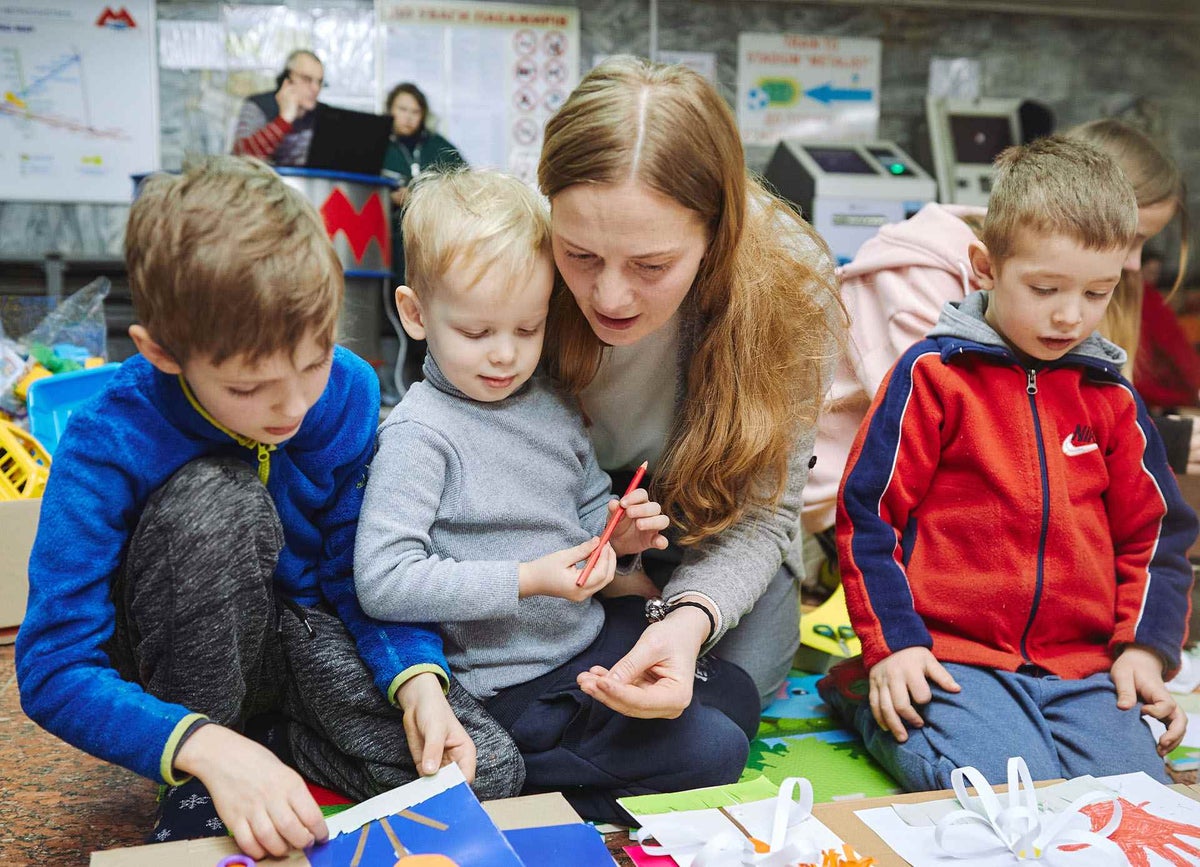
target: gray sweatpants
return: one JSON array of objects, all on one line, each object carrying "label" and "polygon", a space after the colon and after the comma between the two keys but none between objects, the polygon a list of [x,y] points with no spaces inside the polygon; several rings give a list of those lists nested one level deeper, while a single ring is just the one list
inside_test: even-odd
[{"label": "gray sweatpants", "polygon": [[[272,499],[249,465],[232,459],[206,458],[187,464],[151,496],[141,516],[114,591],[118,628],[108,649],[116,667],[126,679],[140,683],[150,693],[203,714],[223,725],[240,730],[249,718],[264,712],[281,712],[287,719],[290,751],[297,770],[308,779],[360,801],[418,777],[405,737],[401,714],[376,687],[352,639],[332,609],[303,607],[275,593],[273,577],[284,536]],[[475,789],[481,799],[518,795],[524,780],[523,760],[510,737],[455,680],[447,698],[478,749]]]}]

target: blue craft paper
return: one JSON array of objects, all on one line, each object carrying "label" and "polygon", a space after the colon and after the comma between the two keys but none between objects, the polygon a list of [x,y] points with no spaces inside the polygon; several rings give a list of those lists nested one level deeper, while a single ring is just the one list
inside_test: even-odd
[{"label": "blue craft paper", "polygon": [[509,830],[503,833],[524,863],[530,867],[541,865],[570,865],[574,867],[614,867],[614,862],[606,847],[602,837],[592,826],[582,823]]},{"label": "blue craft paper", "polygon": [[[409,854],[444,854],[461,867],[525,867],[505,838],[495,826],[466,784],[459,784],[411,807],[413,812],[448,825],[447,830],[440,830],[398,815],[387,816],[388,823]],[[362,829],[339,836],[325,844],[313,847],[306,852],[312,867],[348,867],[358,846]],[[372,821],[359,867],[392,867],[398,861],[390,840],[380,821]]]}]

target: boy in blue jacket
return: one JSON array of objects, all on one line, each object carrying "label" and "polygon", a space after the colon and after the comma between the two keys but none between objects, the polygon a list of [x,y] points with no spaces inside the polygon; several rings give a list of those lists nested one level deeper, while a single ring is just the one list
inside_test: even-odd
[{"label": "boy in blue jacket", "polygon": [[[363,799],[457,760],[470,779],[479,756],[479,794],[496,798],[518,792],[524,771],[511,739],[449,675],[439,637],[425,627],[373,621],[361,612],[352,581],[353,542],[380,405],[377,377],[368,365],[333,342],[344,287],[341,268],[316,211],[265,165],[245,158],[215,156],[190,167],[180,176],[158,175],[147,181],[130,213],[125,253],[138,323],[129,329],[140,354],[125,363],[100,397],[76,412],[56,453],[31,560],[28,614],[17,638],[16,663],[23,708],[37,723],[80,749],[167,784],[155,840],[229,833],[250,856],[280,855],[328,836],[321,813],[300,776]],[[269,749],[244,734],[264,714],[282,714]]]}]

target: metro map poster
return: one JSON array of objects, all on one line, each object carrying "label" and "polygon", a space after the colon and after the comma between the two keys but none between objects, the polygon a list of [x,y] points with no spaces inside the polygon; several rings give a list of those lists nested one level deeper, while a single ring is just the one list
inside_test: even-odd
[{"label": "metro map poster", "polygon": [[6,3],[0,0],[0,200],[129,203],[132,187],[130,176],[159,168],[156,43],[153,0],[118,0],[109,3],[84,0],[28,0]]}]

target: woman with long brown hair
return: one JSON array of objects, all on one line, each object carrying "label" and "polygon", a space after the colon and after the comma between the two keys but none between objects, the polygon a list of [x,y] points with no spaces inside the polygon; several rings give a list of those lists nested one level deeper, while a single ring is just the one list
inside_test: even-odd
[{"label": "woman with long brown hair", "polygon": [[835,291],[833,263],[824,242],[793,210],[748,174],[738,130],[729,106],[707,80],[687,69],[627,57],[610,59],[590,72],[548,124],[537,179],[551,203],[554,257],[562,279],[552,299],[545,358],[555,378],[581,401],[601,465],[621,490],[621,477],[644,460],[650,462],[650,491],[673,519],[672,558],[645,554],[644,566],[617,580],[622,590],[650,597],[649,624],[633,649],[609,668],[597,667],[579,676],[581,690],[630,717],[671,717],[689,705],[698,656],[710,652],[747,670],[765,701],[785,678],[798,642],[797,582],[784,561],[796,539],[801,496],[811,456],[815,422],[847,324]]}]

